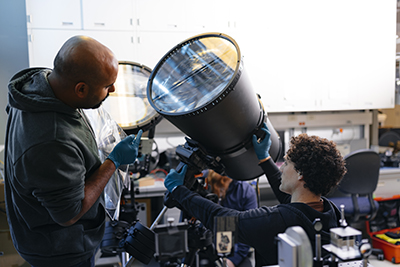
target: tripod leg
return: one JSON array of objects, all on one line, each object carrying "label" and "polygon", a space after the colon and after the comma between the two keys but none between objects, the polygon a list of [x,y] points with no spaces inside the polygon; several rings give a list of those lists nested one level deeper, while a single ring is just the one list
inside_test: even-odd
[{"label": "tripod leg", "polygon": [[164,206],[162,210],[157,217],[153,223],[150,228],[150,230],[153,230],[158,224],[161,219],[164,215],[168,209],[168,207]]},{"label": "tripod leg", "polygon": [[129,254],[126,252],[121,252],[121,256],[120,254],[121,260],[122,266],[128,265],[127,264],[129,258]]}]

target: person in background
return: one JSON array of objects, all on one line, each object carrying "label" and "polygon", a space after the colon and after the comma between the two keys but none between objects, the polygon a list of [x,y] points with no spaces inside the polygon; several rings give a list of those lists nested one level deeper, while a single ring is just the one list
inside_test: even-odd
[{"label": "person in background", "polygon": [[103,237],[105,226],[105,214],[103,190],[112,175],[120,165],[133,163],[137,157],[139,144],[142,132],[127,137],[117,144],[106,160],[102,163],[99,157],[94,133],[82,109],[97,109],[110,93],[115,91],[114,85],[118,72],[118,61],[112,51],[94,39],[83,36],[74,36],[66,41],[55,56],[53,69],[43,68],[32,68],[23,70],[13,76],[9,82],[8,103],[6,110],[8,114],[5,142],[5,195],[7,214],[12,240],[17,251],[31,266],[82,266],[94,266],[94,256]]},{"label": "person in background", "polygon": [[[244,211],[258,207],[256,191],[248,182],[242,181],[234,180],[227,176],[223,176],[210,169],[210,170],[203,171],[206,178],[207,184],[211,187],[211,192],[217,195],[219,200],[218,203],[223,206],[240,211]],[[226,260],[228,267],[233,267],[237,266],[244,267],[249,267],[254,266],[250,258],[252,252],[250,246],[240,243],[236,243],[235,246],[234,255],[227,258]]]},{"label": "person in background", "polygon": [[268,153],[271,145],[270,133],[265,123],[262,128],[266,135],[260,142],[255,135],[252,141],[260,166],[263,170],[276,197],[281,204],[270,207],[265,206],[245,211],[239,211],[218,205],[183,186],[183,182],[187,169],[186,164],[179,173],[172,168],[165,180],[164,184],[173,197],[185,211],[201,221],[208,229],[213,230],[215,216],[238,216],[238,241],[254,248],[256,253],[256,266],[274,265],[278,264],[278,253],[275,239],[279,233],[283,233],[288,228],[292,226],[299,226],[304,229],[315,252],[315,231],[312,223],[317,218],[321,220],[323,227],[321,232],[322,244],[328,244],[330,240],[329,230],[333,227],[339,227],[340,213],[337,207],[324,196],[340,182],[346,172],[345,162],[334,142],[315,136],[304,134],[291,138],[289,148],[284,158],[285,162],[279,170]]}]

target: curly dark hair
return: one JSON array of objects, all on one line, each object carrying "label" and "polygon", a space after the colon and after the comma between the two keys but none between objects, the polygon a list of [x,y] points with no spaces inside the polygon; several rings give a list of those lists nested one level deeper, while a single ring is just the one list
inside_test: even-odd
[{"label": "curly dark hair", "polygon": [[316,136],[309,136],[306,134],[301,134],[290,139],[290,147],[287,153],[287,159],[293,162],[296,171],[302,175],[305,182],[305,186],[312,192],[318,195],[327,195],[331,190],[337,186],[347,171],[344,159],[336,147],[335,143],[327,139]]}]

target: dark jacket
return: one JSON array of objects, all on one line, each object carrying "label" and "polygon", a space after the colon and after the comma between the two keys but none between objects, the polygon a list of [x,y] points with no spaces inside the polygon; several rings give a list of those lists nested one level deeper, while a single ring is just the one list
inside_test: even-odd
[{"label": "dark jacket", "polygon": [[338,226],[339,214],[337,208],[328,199],[324,198],[324,210],[322,213],[317,211],[306,204],[302,203],[290,203],[290,195],[282,192],[279,189],[281,173],[272,160],[261,163],[261,165],[276,196],[281,204],[271,207],[263,207],[246,211],[239,211],[223,207],[212,202],[191,191],[183,186],[178,186],[172,193],[173,198],[179,202],[185,211],[201,221],[208,228],[213,230],[214,216],[238,216],[238,220],[239,242],[247,244],[255,248],[256,254],[256,266],[272,265],[277,264],[277,249],[275,238],[279,233],[283,233],[288,228],[292,226],[301,226],[306,232],[314,249],[315,243],[315,232],[312,223],[317,218],[321,219],[323,226],[322,243],[325,244],[329,243],[329,229]]},{"label": "dark jacket", "polygon": [[5,145],[5,193],[7,213],[12,238],[15,248],[26,261],[35,266],[69,266],[85,260],[91,257],[100,243],[103,236],[105,215],[103,196],[99,198],[93,207],[77,222],[73,226],[64,227],[59,224],[68,221],[77,215],[81,209],[81,202],[84,197],[84,191],[85,179],[91,176],[101,164],[98,154],[97,145],[91,129],[82,112],[68,106],[56,98],[47,80],[50,69],[36,69],[23,70],[12,78],[9,85],[7,112],[8,116]]}]

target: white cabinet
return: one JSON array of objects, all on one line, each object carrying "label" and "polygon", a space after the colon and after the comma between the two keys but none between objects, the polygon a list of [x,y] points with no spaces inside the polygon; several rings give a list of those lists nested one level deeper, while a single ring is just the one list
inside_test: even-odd
[{"label": "white cabinet", "polygon": [[208,32],[218,32],[226,34],[232,30],[233,23],[230,21],[230,17],[232,9],[230,4],[226,1],[204,0],[200,2],[198,1],[185,1],[185,8],[184,17],[186,25],[186,30],[193,32],[197,34]]},{"label": "white cabinet", "polygon": [[81,21],[81,0],[67,0],[69,1],[61,0],[26,0],[27,24],[27,28],[55,29],[81,29],[82,24]]},{"label": "white cabinet", "polygon": [[53,68],[53,61],[58,51],[66,40],[75,35],[83,34],[81,30],[62,30],[62,31],[55,29],[29,29],[28,32],[29,63],[31,67],[44,67]]},{"label": "white cabinet", "polygon": [[290,0],[276,1],[254,0],[250,1],[228,0],[205,0],[200,2],[192,0],[26,0],[30,40],[30,66],[52,66],[52,60],[60,46],[74,34],[85,34],[93,37],[111,48],[120,60],[130,60],[153,68],[164,55],[179,43],[190,37],[209,32],[219,32],[231,36],[239,46],[246,71],[256,93],[260,94],[267,112],[290,112],[390,108],[394,106],[395,78],[394,72],[396,41],[396,0],[383,1],[341,0],[334,2],[326,0]]},{"label": "white cabinet", "polygon": [[137,30],[142,31],[155,31],[159,32],[182,31],[186,30],[185,19],[185,7],[187,0],[136,0],[137,28]]},{"label": "white cabinet", "polygon": [[[52,67],[54,58],[57,52],[66,40],[75,35],[86,35],[94,38],[110,48],[116,55],[119,60],[135,60],[136,49],[135,45],[134,20],[134,0],[71,0],[67,1],[63,0],[26,0],[28,21],[29,61],[31,67]],[[83,24],[80,22],[83,17]]]},{"label": "white cabinet", "polygon": [[83,34],[93,38],[100,42],[106,46],[113,51],[119,61],[135,61],[136,57],[136,46],[134,34],[133,32],[109,31],[91,31],[83,30]]},{"label": "white cabinet", "polygon": [[47,67],[52,68],[54,58],[59,50],[66,40],[75,35],[85,35],[94,38],[112,50],[115,54],[118,60],[123,61],[135,61],[136,57],[136,45],[135,47],[133,32],[129,34],[122,32],[116,32],[72,30],[65,30],[61,31],[59,30],[37,29],[31,29],[28,31],[30,39],[28,44],[29,50],[29,61],[31,67]]},{"label": "white cabinet", "polygon": [[260,94],[267,112],[321,111],[326,110],[347,110],[389,108],[394,106],[395,59],[396,1],[388,1],[376,3],[358,0],[350,1],[315,1],[311,0],[303,1],[288,0],[282,1],[272,1],[254,0],[251,5],[244,4],[240,8],[236,30],[232,36],[238,44],[244,57],[244,64],[256,92]]},{"label": "white cabinet", "polygon": [[138,32],[137,53],[136,62],[147,66],[152,69],[153,69],[162,57],[173,48],[181,42],[193,36],[189,33],[181,32],[152,32],[142,31]]},{"label": "white cabinet", "polygon": [[135,21],[134,12],[134,0],[82,0],[82,6],[83,28],[85,30],[105,30],[126,31],[130,31],[134,30]]}]

